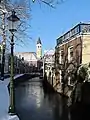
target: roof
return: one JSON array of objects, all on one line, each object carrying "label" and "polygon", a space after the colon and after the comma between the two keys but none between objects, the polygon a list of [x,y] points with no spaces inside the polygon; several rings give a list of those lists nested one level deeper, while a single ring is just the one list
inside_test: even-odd
[{"label": "roof", "polygon": [[40,36],[37,41],[37,44],[41,44]]}]

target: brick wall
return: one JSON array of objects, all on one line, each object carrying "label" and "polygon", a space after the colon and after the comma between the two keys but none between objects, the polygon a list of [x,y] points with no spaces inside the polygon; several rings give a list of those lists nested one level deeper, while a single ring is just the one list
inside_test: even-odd
[{"label": "brick wall", "polygon": [[[63,84],[61,83],[59,82],[63,80],[61,80],[60,79],[60,73],[59,75],[60,70],[63,71],[63,74],[61,74],[63,78],[61,78],[65,81],[63,81],[64,83],[64,84],[68,84],[68,77],[70,73],[68,73],[68,69],[69,71],[72,70],[72,72],[77,69],[77,67],[81,64],[82,60],[82,37],[81,36],[77,36],[77,37],[63,44],[59,45],[56,49],[56,55],[55,59],[56,63],[56,73],[57,71],[56,78],[56,85],[58,88],[62,88],[57,86],[61,86]],[[68,48],[71,46],[73,46],[73,56],[72,61],[68,61]],[[59,51],[62,50],[63,50],[63,61],[61,65],[59,62],[59,58],[60,56]],[[60,91],[62,90],[57,90]]]}]

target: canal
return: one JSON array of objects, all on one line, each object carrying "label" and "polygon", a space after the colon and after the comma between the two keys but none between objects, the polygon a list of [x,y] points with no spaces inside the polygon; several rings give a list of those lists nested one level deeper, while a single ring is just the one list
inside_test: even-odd
[{"label": "canal", "polygon": [[87,115],[90,119],[90,116],[88,110],[80,106],[75,108],[71,113],[66,103],[66,98],[62,98],[59,94],[54,93],[50,91],[47,91],[47,88],[43,87],[42,80],[41,81],[38,77],[36,78],[30,79],[30,80],[20,84],[16,89],[16,111],[20,119],[21,120],[81,120],[87,117]]}]

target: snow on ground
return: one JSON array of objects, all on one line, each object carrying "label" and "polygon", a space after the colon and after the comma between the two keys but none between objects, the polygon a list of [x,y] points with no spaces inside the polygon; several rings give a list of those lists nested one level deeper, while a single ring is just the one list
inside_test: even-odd
[{"label": "snow on ground", "polygon": [[6,115],[1,118],[0,119],[1,120],[19,120],[18,116],[16,115],[11,116],[8,114]]},{"label": "snow on ground", "polygon": [[[8,78],[3,81],[0,80],[0,120],[18,120],[20,120],[15,117],[17,116],[13,116],[11,118],[8,114],[9,100],[9,95],[7,87],[8,83],[9,85],[10,78]],[[24,74],[20,74],[18,75],[17,75],[13,78],[16,78],[23,75]],[[3,119],[1,119],[1,118],[2,118]]]},{"label": "snow on ground", "polygon": [[9,95],[8,91],[7,86],[9,82],[9,79],[5,79],[5,81],[0,81],[0,120],[1,120],[1,117],[8,113],[9,101]]}]

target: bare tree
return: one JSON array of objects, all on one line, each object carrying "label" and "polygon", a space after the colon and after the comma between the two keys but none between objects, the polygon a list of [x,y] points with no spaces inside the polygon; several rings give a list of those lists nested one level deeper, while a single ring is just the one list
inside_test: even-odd
[{"label": "bare tree", "polygon": [[57,4],[60,4],[64,2],[64,0],[32,0],[33,2],[37,2],[36,1],[41,4],[42,3],[43,3],[49,6],[50,7],[55,8]]},{"label": "bare tree", "polygon": [[[12,10],[15,10],[16,13],[19,18],[20,18],[20,22],[21,22],[18,28],[18,32],[16,34],[17,37],[16,38],[20,41],[22,41],[23,36],[25,39],[25,36],[28,40],[27,41],[32,39],[31,36],[28,35],[26,31],[31,28],[30,24],[27,23],[28,18],[30,21],[31,17],[31,6],[32,8],[31,2],[36,2],[40,4],[44,4],[43,3],[47,5],[52,8],[55,8],[56,5],[64,2],[64,0],[1,0],[1,3],[0,3],[2,10],[5,10],[5,8],[7,12],[7,16],[6,17],[10,15]],[[25,41],[26,42],[21,42],[23,43],[27,42]],[[19,34],[22,33],[24,34]]]},{"label": "bare tree", "polygon": [[[26,21],[30,18],[31,19],[30,17],[31,13],[31,4],[29,3],[34,2],[36,2],[40,4],[43,3],[47,5],[52,8],[55,8],[55,5],[61,3],[59,2],[63,2],[63,0],[0,0],[0,15],[2,15],[1,20],[2,18],[2,23],[0,27],[1,29],[1,33],[3,37],[3,41],[6,42],[6,36],[10,35],[7,33],[9,33],[7,27],[8,26],[6,18],[10,15],[12,10],[14,10],[17,14],[17,15],[20,19],[20,25],[19,25],[17,30],[19,31],[15,33],[15,37],[18,41],[22,41],[20,42],[24,44],[27,42],[25,41],[25,42],[21,39],[24,37],[25,39],[25,37],[29,39],[27,41],[33,39],[27,34],[26,30],[30,28],[31,26],[29,24],[28,25]],[[3,49],[3,57],[5,53],[5,49]],[[2,59],[3,63],[4,61],[4,56]],[[8,40],[10,43],[9,39]]]}]

